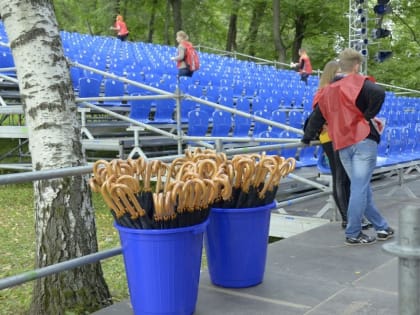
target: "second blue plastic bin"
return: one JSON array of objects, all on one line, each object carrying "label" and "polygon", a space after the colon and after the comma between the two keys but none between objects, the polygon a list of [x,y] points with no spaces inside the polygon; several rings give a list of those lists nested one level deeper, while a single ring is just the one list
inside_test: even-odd
[{"label": "second blue plastic bin", "polygon": [[211,208],[210,221],[205,234],[205,246],[210,276],[212,283],[220,287],[240,288],[254,286],[262,282],[264,275],[267,252],[271,211],[275,206],[274,202],[268,205],[252,208],[233,209]]}]

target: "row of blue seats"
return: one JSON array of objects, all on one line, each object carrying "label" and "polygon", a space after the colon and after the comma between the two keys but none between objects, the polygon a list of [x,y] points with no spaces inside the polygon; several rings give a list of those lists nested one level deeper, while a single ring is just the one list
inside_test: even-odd
[{"label": "row of blue seats", "polygon": [[[232,137],[230,144],[235,143],[235,137],[267,138],[267,141],[260,142],[261,145],[266,145],[279,144],[274,142],[270,142],[268,138],[277,138],[294,139],[299,140],[301,136],[295,133],[279,128],[275,128],[266,124],[244,117],[237,115],[233,115],[227,112],[217,110],[213,112],[212,117],[205,112],[199,109],[194,109],[188,113],[188,127],[186,133],[187,136],[203,137],[207,136],[216,137]],[[317,161],[316,155],[317,147],[308,147],[301,149],[295,148],[284,148],[269,150],[266,154],[276,154],[285,157],[292,157],[297,159],[297,166],[299,167],[316,165]],[[290,125],[294,124],[292,116],[288,118],[285,111],[278,110],[265,117],[263,113],[255,113],[255,115],[260,117]],[[243,145],[243,142],[238,142],[239,146]],[[300,129],[301,125],[295,127]]]},{"label": "row of blue seats", "polygon": [[380,165],[386,165],[420,159],[420,122],[403,127],[386,127],[381,138],[381,142],[378,148],[378,154],[381,158]]}]

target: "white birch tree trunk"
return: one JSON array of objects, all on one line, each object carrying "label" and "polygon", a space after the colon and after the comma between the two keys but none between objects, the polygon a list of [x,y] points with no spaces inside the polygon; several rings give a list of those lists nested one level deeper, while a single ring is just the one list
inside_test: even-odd
[{"label": "white birch tree trunk", "polygon": [[[52,4],[50,0],[0,0],[0,11],[10,43],[16,66],[20,89],[29,136],[29,145],[34,171],[84,165],[85,161],[82,150],[80,132],[77,117],[77,111],[67,63],[64,57],[61,40]],[[97,251],[96,226],[89,187],[85,176],[70,177],[34,182],[36,229],[36,258],[35,267],[39,268]],[[103,276],[100,263],[88,265],[44,278],[35,281],[30,315],[63,314],[67,311],[73,311],[79,314],[94,311],[107,305],[111,304],[109,291]]]}]

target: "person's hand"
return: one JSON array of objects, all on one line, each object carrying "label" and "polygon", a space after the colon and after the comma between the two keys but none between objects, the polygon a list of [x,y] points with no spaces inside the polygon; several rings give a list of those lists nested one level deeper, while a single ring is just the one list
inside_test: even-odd
[{"label": "person's hand", "polygon": [[303,138],[299,141],[302,141],[300,142],[306,146],[308,146],[310,144],[310,140],[305,138]]}]

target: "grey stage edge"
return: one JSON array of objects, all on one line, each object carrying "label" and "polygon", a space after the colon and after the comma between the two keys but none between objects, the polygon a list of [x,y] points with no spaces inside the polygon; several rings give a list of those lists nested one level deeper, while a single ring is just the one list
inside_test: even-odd
[{"label": "grey stage edge", "polygon": [[[386,188],[374,192],[375,202],[397,233],[394,239],[369,245],[359,246],[348,246],[344,244],[344,234],[339,222],[332,222],[289,238],[269,244],[264,282],[257,286],[241,289],[226,289],[212,285],[207,270],[203,270],[201,274],[198,298],[195,315],[217,315],[221,314],[244,315],[302,315],[365,314],[374,315],[378,314],[389,315],[398,314],[398,258],[384,251],[382,247],[384,243],[396,241],[398,236],[398,224],[399,212],[409,205],[420,207],[418,199],[411,198],[401,189]],[[96,315],[133,315],[128,299],[94,313]],[[305,202],[294,206],[296,208],[319,209],[326,197]],[[406,184],[416,196],[420,197],[420,180]],[[366,233],[375,234],[374,230],[370,229]]]}]

